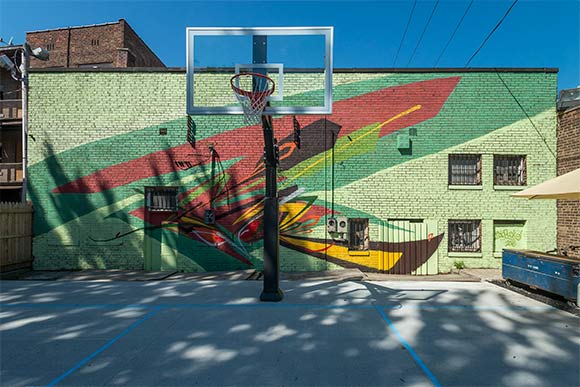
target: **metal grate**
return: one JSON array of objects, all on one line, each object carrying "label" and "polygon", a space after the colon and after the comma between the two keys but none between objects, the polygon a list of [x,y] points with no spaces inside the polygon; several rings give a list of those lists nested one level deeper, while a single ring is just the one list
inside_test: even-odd
[{"label": "metal grate", "polygon": [[365,251],[369,249],[369,218],[349,218],[349,250]]},{"label": "metal grate", "polygon": [[448,221],[448,252],[481,252],[481,220],[464,220],[460,221]]},{"label": "metal grate", "polygon": [[481,185],[481,155],[461,154],[449,154],[449,185]]},{"label": "metal grate", "polygon": [[522,186],[526,185],[526,156],[520,155],[494,155],[494,185]]},{"label": "metal grate", "polygon": [[157,211],[174,212],[178,210],[178,198],[177,196],[178,192],[177,187],[146,187],[145,196],[146,194],[146,207],[148,211]]}]

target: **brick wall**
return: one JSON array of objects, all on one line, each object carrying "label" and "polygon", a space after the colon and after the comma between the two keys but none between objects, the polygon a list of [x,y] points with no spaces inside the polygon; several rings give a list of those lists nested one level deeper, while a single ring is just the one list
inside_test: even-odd
[{"label": "brick wall", "polygon": [[64,67],[68,67],[69,53],[69,38],[72,31],[68,29],[60,29],[56,30],[39,32],[28,32],[26,35],[26,39],[32,47],[42,47],[49,50],[50,58],[48,61],[41,61],[35,58],[31,58],[30,68]]},{"label": "brick wall", "polygon": [[[580,106],[558,113],[558,176],[574,170],[580,168]],[[559,200],[557,205],[558,207],[558,248],[562,249],[571,246],[580,246],[580,201],[568,200]],[[580,249],[574,252],[570,252],[569,255],[580,259]]]},{"label": "brick wall", "polygon": [[125,20],[121,19],[119,22],[88,26],[75,27],[44,31],[32,32],[27,33],[27,40],[32,47],[43,47],[49,49],[50,57],[48,61],[41,61],[35,58],[31,58],[31,68],[76,67],[95,65],[101,67],[164,67],[163,63],[158,58],[132,29]]},{"label": "brick wall", "polygon": [[124,46],[122,46],[128,50],[129,57],[127,59],[127,65],[124,67],[165,67],[163,63],[135,32],[124,19],[120,21],[120,22],[124,37]]},{"label": "brick wall", "polygon": [[[502,222],[524,225],[513,241],[502,241],[501,247],[511,244],[545,252],[556,245],[556,202],[515,199],[509,196],[519,188],[493,186],[493,154],[526,154],[529,187],[556,176],[556,162],[551,153],[556,148],[555,72],[502,72],[502,77],[536,124],[541,138],[494,72],[334,72],[334,104],[332,116],[297,116],[302,126],[302,147],[294,147],[291,116],[273,119],[282,157],[279,185],[281,203],[281,268],[293,271],[358,267],[367,270],[429,274],[449,271],[457,260],[469,267],[500,267],[501,261],[496,226]],[[188,119],[185,113],[185,75],[183,71],[32,72],[31,77],[30,133],[37,140],[30,143],[30,197],[35,205],[35,268],[149,268],[193,271],[262,268],[261,198],[264,192],[261,172],[262,136],[260,127],[246,127],[240,116],[196,116]],[[369,248],[365,251],[352,251],[326,230],[326,221],[333,215],[369,219]],[[448,186],[448,156],[459,152],[482,155],[482,185],[473,189]],[[480,253],[448,253],[448,220],[479,219],[482,225]],[[179,186],[179,212],[175,215],[146,215],[143,190],[148,186]],[[216,211],[216,225],[205,224],[203,212],[211,206]],[[397,146],[399,135],[410,135],[411,149],[401,150]],[[304,91],[311,82],[305,77]],[[180,227],[166,227],[173,222]]]}]

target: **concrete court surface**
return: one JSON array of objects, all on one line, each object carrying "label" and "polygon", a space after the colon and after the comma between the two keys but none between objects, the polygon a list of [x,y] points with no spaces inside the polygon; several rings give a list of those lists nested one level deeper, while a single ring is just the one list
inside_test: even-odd
[{"label": "concrete court surface", "polygon": [[186,385],[307,386],[580,386],[580,318],[488,283],[416,282],[327,282],[282,281],[286,299],[280,303],[260,303],[257,299],[263,283],[256,281],[165,281],[143,282],[43,281],[0,281],[0,386],[182,386]]}]

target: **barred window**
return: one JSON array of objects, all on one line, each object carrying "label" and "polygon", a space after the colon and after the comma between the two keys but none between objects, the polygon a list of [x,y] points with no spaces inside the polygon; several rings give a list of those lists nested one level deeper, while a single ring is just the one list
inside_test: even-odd
[{"label": "barred window", "polygon": [[146,208],[150,211],[163,211],[174,212],[178,210],[178,191],[177,187],[146,187],[145,192]]},{"label": "barred window", "polygon": [[449,185],[481,185],[481,155],[465,154],[450,154],[448,166],[449,170]]},{"label": "barred window", "polygon": [[515,186],[526,186],[526,156],[522,155],[494,155],[494,185]]},{"label": "barred window", "polygon": [[369,249],[369,218],[349,218],[349,250],[365,251]]},{"label": "barred window", "polygon": [[448,252],[481,252],[481,220],[454,220],[448,222]]}]

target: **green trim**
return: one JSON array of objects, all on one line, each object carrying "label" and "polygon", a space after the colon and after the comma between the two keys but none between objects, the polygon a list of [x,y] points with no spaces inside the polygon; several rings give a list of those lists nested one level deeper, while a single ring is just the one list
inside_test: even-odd
[{"label": "green trim", "polygon": [[494,190],[503,191],[519,191],[529,188],[526,186],[520,186],[494,185]]},{"label": "green trim", "polygon": [[454,257],[473,258],[481,258],[483,257],[483,253],[479,252],[449,252],[447,253],[449,257]]},{"label": "green trim", "polygon": [[483,185],[448,185],[448,189],[451,190],[483,190]]},{"label": "green trim", "polygon": [[494,252],[493,255],[496,258],[502,258],[503,254],[502,252]]}]

